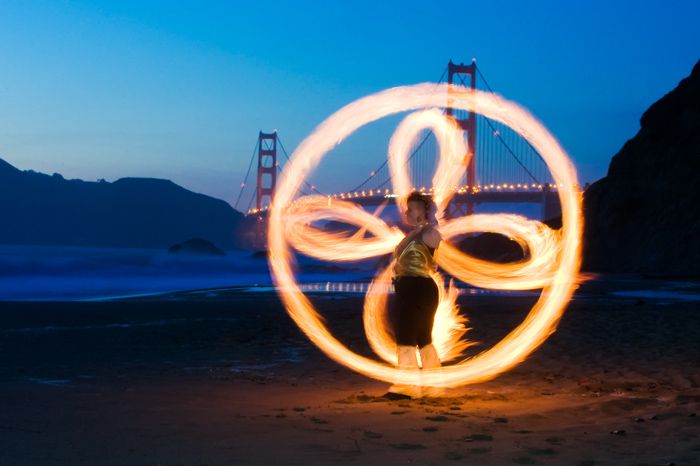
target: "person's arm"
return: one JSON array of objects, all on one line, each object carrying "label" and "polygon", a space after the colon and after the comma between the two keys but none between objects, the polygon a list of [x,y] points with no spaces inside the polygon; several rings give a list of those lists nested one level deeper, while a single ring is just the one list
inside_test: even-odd
[{"label": "person's arm", "polygon": [[433,248],[437,248],[442,238],[438,230],[434,227],[430,227],[423,232],[422,239],[428,246]]}]

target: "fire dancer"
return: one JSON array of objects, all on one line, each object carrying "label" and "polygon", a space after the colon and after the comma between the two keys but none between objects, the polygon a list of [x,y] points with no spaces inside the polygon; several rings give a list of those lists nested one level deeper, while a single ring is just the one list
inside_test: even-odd
[{"label": "fire dancer", "polygon": [[[408,369],[412,368],[419,369],[416,347],[420,355],[422,369],[438,368],[441,363],[435,347],[432,343],[432,330],[439,299],[439,291],[437,285],[429,273],[437,268],[433,256],[441,240],[440,234],[436,227],[435,212],[436,208],[431,196],[414,191],[407,197],[407,209],[403,214],[403,219],[412,229],[394,250],[395,263],[393,280],[395,292],[394,309],[395,323],[395,336],[397,347],[398,367]],[[402,398],[420,396],[421,392],[420,387],[401,385],[392,385],[387,396],[391,398]]]}]

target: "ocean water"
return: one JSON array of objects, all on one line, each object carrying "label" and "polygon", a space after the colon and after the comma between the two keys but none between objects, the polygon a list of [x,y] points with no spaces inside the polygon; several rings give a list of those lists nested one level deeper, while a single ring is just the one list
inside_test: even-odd
[{"label": "ocean water", "polygon": [[[270,293],[275,291],[266,256],[245,250],[227,251],[226,256],[205,256],[170,254],[166,251],[155,249],[24,246],[0,246],[0,301],[50,301],[105,300],[126,297],[148,296],[185,291],[193,298],[198,292],[214,297],[225,293],[232,288],[253,293],[259,292]],[[574,295],[574,299],[606,298],[630,300],[649,300],[662,304],[684,301],[700,301],[700,283],[696,280],[645,280],[639,277],[617,276],[601,276],[596,279],[602,286],[584,284]],[[329,263],[298,255],[296,273],[300,289],[305,293],[324,294],[329,297],[351,294],[366,294],[369,283],[379,269],[379,259],[349,263]],[[506,295],[515,297],[540,295],[541,290],[516,291],[479,289],[455,280],[459,293],[473,296]]]},{"label": "ocean water", "polygon": [[[265,255],[256,255],[249,251],[238,250],[228,251],[225,256],[206,256],[173,254],[157,249],[63,247],[38,246],[12,246],[2,245],[0,249],[0,300],[70,300],[101,299],[198,289],[234,286],[273,286]],[[327,279],[330,272],[336,280],[351,282],[366,279],[373,274],[373,263],[354,263],[343,266],[331,265],[304,257],[298,257],[299,282],[316,282]]]}]

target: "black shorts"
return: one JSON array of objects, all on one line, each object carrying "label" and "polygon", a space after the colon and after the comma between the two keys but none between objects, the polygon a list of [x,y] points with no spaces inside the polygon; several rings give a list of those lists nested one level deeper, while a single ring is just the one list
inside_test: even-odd
[{"label": "black shorts", "polygon": [[439,290],[433,278],[417,276],[400,276],[394,281],[395,295],[393,308],[395,336],[398,345],[416,346],[423,347],[432,342],[432,329],[439,301]]}]

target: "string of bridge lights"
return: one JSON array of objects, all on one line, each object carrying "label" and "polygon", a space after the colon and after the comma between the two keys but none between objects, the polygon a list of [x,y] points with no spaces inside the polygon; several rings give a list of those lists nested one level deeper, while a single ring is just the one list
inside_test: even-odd
[{"label": "string of bridge lights", "polygon": [[[564,184],[548,183],[543,184],[533,183],[529,184],[523,183],[509,184],[505,183],[503,184],[490,184],[471,186],[467,185],[455,189],[454,192],[458,194],[463,194],[467,193],[476,194],[480,192],[500,192],[521,190],[527,192],[550,190],[554,191],[559,188],[563,188]],[[383,189],[373,189],[343,193],[325,195],[329,199],[346,199],[363,198],[381,196],[387,198],[395,198],[398,194],[392,191],[388,188]],[[254,208],[248,210],[248,214],[255,214],[269,210],[269,204],[260,209]],[[423,186],[419,188],[414,187],[413,189],[423,193],[428,192],[433,193],[433,187],[427,188]],[[580,190],[577,185],[575,189]]]}]

